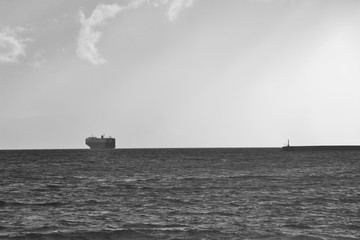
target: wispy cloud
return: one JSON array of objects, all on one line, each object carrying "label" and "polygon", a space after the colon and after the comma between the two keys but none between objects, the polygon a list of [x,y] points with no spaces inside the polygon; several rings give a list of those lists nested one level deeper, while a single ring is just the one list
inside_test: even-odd
[{"label": "wispy cloud", "polygon": [[99,4],[96,8],[92,13],[90,17],[85,18],[84,12],[80,11],[80,18],[81,28],[80,33],[78,39],[78,44],[77,53],[79,57],[92,63],[96,65],[98,64],[102,64],[106,62],[104,58],[100,54],[96,46],[99,41],[101,37],[101,32],[95,30],[95,28],[104,24],[107,19],[114,18],[123,8],[116,4],[110,5]]},{"label": "wispy cloud", "polygon": [[24,29],[19,28],[13,29],[8,28],[10,27],[5,27],[0,33],[0,62],[17,62],[19,58],[19,57],[24,56],[26,55],[25,50],[25,39],[23,39],[18,36],[18,32],[22,31]]},{"label": "wispy cloud", "polygon": [[194,0],[173,0],[172,3],[171,3],[166,15],[167,17],[170,21],[174,21],[176,18],[179,12],[184,9],[189,7],[193,4]]},{"label": "wispy cloud", "polygon": [[35,69],[39,69],[43,68],[44,64],[45,64],[46,60],[44,57],[45,51],[43,50],[39,50],[41,51],[37,51],[34,55],[34,61],[30,63],[30,67],[31,66]]},{"label": "wispy cloud", "polygon": [[145,0],[141,2],[147,2],[145,3],[151,4],[156,7],[158,7],[164,5],[168,5],[167,11],[166,14],[165,14],[169,21],[173,21],[176,20],[177,16],[181,10],[192,6],[192,5],[195,0]]},{"label": "wispy cloud", "polygon": [[189,7],[193,4],[194,0],[131,0],[127,5],[123,6],[116,4],[107,5],[105,4],[99,4],[87,19],[82,11],[80,11],[80,19],[81,27],[78,39],[77,53],[80,58],[88,61],[96,65],[103,64],[107,62],[101,55],[96,45],[100,41],[102,33],[95,28],[103,25],[108,19],[113,18],[120,12],[127,9],[134,9],[146,4],[156,7],[165,5],[169,6],[167,10],[166,15],[169,21],[174,21],[181,10]]},{"label": "wispy cloud", "polygon": [[173,21],[176,20],[177,16],[180,12],[180,11],[184,9],[192,6],[192,5],[195,0],[146,0],[142,1],[145,2],[149,4],[151,4],[156,7],[164,5],[168,5],[167,11],[166,14],[165,14],[169,21]]}]

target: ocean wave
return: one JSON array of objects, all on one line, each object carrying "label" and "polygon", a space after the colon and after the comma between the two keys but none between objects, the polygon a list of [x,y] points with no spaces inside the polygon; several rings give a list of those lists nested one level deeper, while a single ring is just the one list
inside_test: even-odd
[{"label": "ocean wave", "polygon": [[342,197],[339,199],[341,203],[348,203],[350,204],[355,203],[359,203],[360,201],[360,194],[359,194],[355,196],[350,196]]},{"label": "ocean wave", "polygon": [[162,200],[177,204],[186,204],[193,205],[194,203],[192,201],[184,199],[174,198],[170,197],[166,197],[162,199]]},{"label": "ocean wave", "polygon": [[58,207],[66,204],[67,203],[57,202],[51,202],[35,203],[31,203],[13,202],[8,202],[0,200],[0,207],[13,206],[35,206],[52,207]]},{"label": "ocean wave", "polygon": [[312,228],[308,225],[299,223],[300,224],[287,224],[283,226],[287,228],[298,229],[310,229]]},{"label": "ocean wave", "polygon": [[166,180],[170,180],[175,179],[179,181],[184,181],[203,180],[209,180],[228,179],[241,179],[239,180],[245,179],[243,180],[252,179],[258,179],[256,180],[263,179],[267,179],[269,178],[273,180],[283,180],[284,178],[278,176],[266,175],[243,174],[242,174],[237,174],[233,175],[208,175],[190,176],[180,177],[170,178],[166,178]]},{"label": "ocean wave", "polygon": [[118,230],[116,231],[107,231],[87,232],[83,232],[61,233],[60,232],[54,233],[43,234],[37,233],[31,233],[22,235],[14,236],[9,236],[2,239],[7,240],[72,240],[76,239],[87,240],[119,239],[120,240],[124,239],[125,240],[135,239],[140,240],[151,240],[156,239],[151,236],[137,231],[131,230]]},{"label": "ocean wave", "polygon": [[125,178],[127,179],[123,179],[123,182],[129,183],[130,182],[136,182],[140,180],[141,180],[143,179],[131,178]]},{"label": "ocean wave", "polygon": [[[280,235],[272,236],[265,236],[260,238],[260,239],[269,240],[324,240],[323,238],[315,236],[305,235],[290,235],[278,234]],[[244,239],[249,240],[251,239],[246,238]],[[250,238],[252,239],[254,238]]]},{"label": "ocean wave", "polygon": [[90,200],[82,201],[83,204],[88,205],[95,205],[105,203],[108,201],[104,200],[102,201],[94,199],[88,199]]},{"label": "ocean wave", "polygon": [[346,227],[350,230],[355,230],[360,231],[360,225],[346,225]]},{"label": "ocean wave", "polygon": [[61,185],[53,184],[47,184],[46,187],[48,189],[55,190],[59,190],[63,187]]},{"label": "ocean wave", "polygon": [[290,236],[289,240],[322,240],[324,239],[319,237],[313,236],[302,235],[299,235],[291,237]]},{"label": "ocean wave", "polygon": [[126,229],[166,229],[185,228],[190,227],[186,225],[174,224],[166,224],[162,225],[158,224],[153,224],[135,223],[127,223],[129,224],[124,224],[122,227]]},{"label": "ocean wave", "polygon": [[216,239],[220,239],[224,236],[227,240],[230,234],[235,238],[235,234],[224,233],[218,230],[212,229],[182,229],[178,227],[181,225],[161,225],[160,229],[158,225],[148,224],[129,224],[129,227],[141,227],[143,230],[128,229],[109,231],[98,231],[68,232],[40,233],[31,233],[13,236],[4,236],[3,240],[72,240],[76,239],[87,240],[106,240],[110,239],[125,240],[144,240],[167,239]]},{"label": "ocean wave", "polygon": [[107,240],[111,239],[124,240],[130,240],[134,239],[139,240],[172,239],[214,239],[239,239],[240,235],[236,233],[227,233],[217,229],[201,228],[191,228],[190,226],[178,224],[156,224],[134,223],[123,224],[123,228],[116,230],[81,231],[71,232],[49,232],[45,233],[43,232],[20,234],[5,236],[0,235],[0,239],[9,240],[73,240],[77,239],[86,240]]}]

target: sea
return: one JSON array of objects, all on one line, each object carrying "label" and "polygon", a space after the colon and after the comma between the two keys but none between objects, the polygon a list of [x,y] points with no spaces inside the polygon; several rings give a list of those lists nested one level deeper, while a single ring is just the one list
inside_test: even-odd
[{"label": "sea", "polygon": [[105,239],[118,240],[181,240],[222,239],[301,240],[360,239],[360,152],[285,152],[278,148],[224,148],[209,148],[205,149],[130,149],[96,150],[81,149],[77,150],[0,150],[0,239],[81,240],[101,240]]}]

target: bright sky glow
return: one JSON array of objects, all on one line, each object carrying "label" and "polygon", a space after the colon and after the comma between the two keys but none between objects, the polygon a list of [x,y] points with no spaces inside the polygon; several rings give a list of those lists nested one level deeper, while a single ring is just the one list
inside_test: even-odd
[{"label": "bright sky glow", "polygon": [[360,101],[360,44],[360,1],[348,0],[163,0],[62,1],[36,0],[0,1],[0,149],[47,148],[85,148],[84,139],[88,136],[106,134],[117,138],[117,148],[169,147],[279,147],[290,139],[293,145],[314,144],[360,144],[360,115],[358,108]]}]

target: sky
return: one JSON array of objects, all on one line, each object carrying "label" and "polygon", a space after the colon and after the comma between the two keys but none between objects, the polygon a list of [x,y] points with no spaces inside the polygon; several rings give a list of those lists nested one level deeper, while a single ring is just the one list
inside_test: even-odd
[{"label": "sky", "polygon": [[221,147],[280,147],[289,141],[293,145],[360,144],[360,67],[360,1],[356,0],[96,0],[65,1],[61,0],[0,0],[0,149],[39,149],[86,148],[85,137],[92,136],[109,135],[116,138],[116,148]]}]

